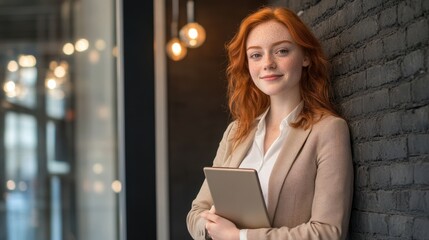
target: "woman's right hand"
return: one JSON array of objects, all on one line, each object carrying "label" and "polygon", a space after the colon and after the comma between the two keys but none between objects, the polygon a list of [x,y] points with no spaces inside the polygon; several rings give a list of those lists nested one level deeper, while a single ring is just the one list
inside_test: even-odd
[{"label": "woman's right hand", "polygon": [[212,208],[208,211],[204,211],[201,215],[205,220],[206,218],[206,226],[207,231],[211,237],[212,239],[219,240],[239,240],[239,230],[235,225],[235,224],[227,219],[215,214],[215,208],[213,205]]}]

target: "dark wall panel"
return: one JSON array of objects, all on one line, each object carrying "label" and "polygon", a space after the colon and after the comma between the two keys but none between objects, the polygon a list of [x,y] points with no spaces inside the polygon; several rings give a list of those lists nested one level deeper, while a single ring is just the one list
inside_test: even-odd
[{"label": "dark wall panel", "polygon": [[155,174],[155,148],[154,95],[154,65],[153,40],[154,36],[153,29],[153,1],[123,1],[124,59],[125,140],[126,176],[126,231],[128,240],[156,239],[156,207]]}]

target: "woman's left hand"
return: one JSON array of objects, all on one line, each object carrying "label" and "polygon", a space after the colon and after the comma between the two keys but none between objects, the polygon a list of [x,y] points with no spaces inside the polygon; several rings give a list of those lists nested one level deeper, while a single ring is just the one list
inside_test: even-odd
[{"label": "woman's left hand", "polygon": [[206,227],[207,231],[213,240],[239,240],[240,236],[239,235],[239,230],[235,225],[235,224],[227,219],[222,217],[215,214],[215,210],[214,205],[208,212],[202,213],[202,217],[206,219]]}]

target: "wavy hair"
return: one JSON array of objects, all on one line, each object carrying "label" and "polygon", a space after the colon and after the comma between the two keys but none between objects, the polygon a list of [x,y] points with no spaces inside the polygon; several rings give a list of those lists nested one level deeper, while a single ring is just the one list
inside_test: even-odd
[{"label": "wavy hair", "polygon": [[324,114],[339,116],[331,100],[331,93],[329,77],[329,64],[319,42],[309,29],[294,12],[286,8],[276,7],[264,7],[249,15],[242,21],[238,31],[226,46],[229,63],[226,71],[228,82],[228,104],[233,120],[237,120],[238,127],[234,137],[234,142],[238,143],[248,135],[256,117],[262,114],[269,106],[270,102],[269,97],[256,87],[251,78],[248,67],[248,63],[246,53],[246,42],[249,34],[254,28],[262,23],[273,20],[285,25],[296,44],[301,47],[310,61],[309,66],[303,68],[300,83],[300,91],[304,106],[299,116],[297,121],[292,124],[292,127],[300,127],[306,129],[321,119]]}]

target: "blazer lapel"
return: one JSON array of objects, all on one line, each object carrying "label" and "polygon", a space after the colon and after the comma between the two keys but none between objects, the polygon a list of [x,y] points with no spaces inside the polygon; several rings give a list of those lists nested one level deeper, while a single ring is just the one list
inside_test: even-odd
[{"label": "blazer lapel", "polygon": [[225,162],[224,166],[233,167],[239,167],[239,166],[252,145],[254,137],[256,131],[256,127],[254,127],[248,135],[237,147],[232,153],[229,160]]},{"label": "blazer lapel", "polygon": [[308,136],[311,131],[311,126],[305,130],[301,128],[291,128],[289,133],[284,142],[283,146],[271,173],[269,184],[268,215],[272,224],[274,218],[276,209],[278,204],[279,196],[281,190],[284,182],[300,150],[304,144]]}]

